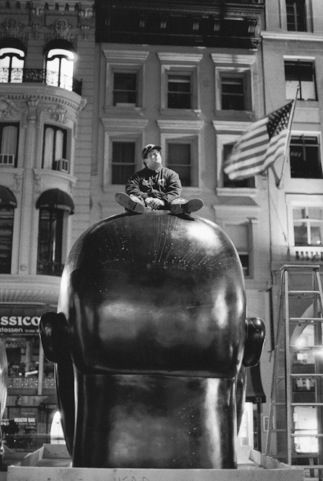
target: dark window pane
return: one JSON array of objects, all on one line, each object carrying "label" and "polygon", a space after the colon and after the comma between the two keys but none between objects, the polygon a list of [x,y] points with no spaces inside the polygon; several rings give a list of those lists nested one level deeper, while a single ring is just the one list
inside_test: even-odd
[{"label": "dark window pane", "polygon": [[231,77],[223,76],[221,79],[221,90],[222,96],[221,100],[222,105],[222,109],[227,110],[227,109],[236,110],[245,110],[244,87],[243,78],[235,77]]},{"label": "dark window pane", "polygon": [[320,154],[320,148],[317,137],[293,136],[290,143],[290,161],[291,177],[296,178],[323,178]]},{"label": "dark window pane", "polygon": [[13,231],[14,213],[14,208],[1,208],[0,211],[0,274],[11,273],[12,246]]},{"label": "dark window pane", "polygon": [[64,211],[60,209],[54,209],[50,210],[44,209],[40,209],[39,216],[38,250],[37,263],[37,274],[56,275],[60,275],[62,271],[62,252],[63,230],[63,225]]},{"label": "dark window pane", "polygon": [[307,31],[306,24],[306,15],[305,0],[286,0],[287,25],[287,29],[290,31]]},{"label": "dark window pane", "polygon": [[191,144],[177,143],[169,143],[168,145],[167,166],[172,169],[176,171],[179,175],[183,186],[188,186],[192,185],[191,172]]},{"label": "dark window pane", "polygon": [[137,77],[136,73],[131,73],[115,72],[114,75],[113,105],[117,105],[119,103],[124,103],[137,104]]},{"label": "dark window pane", "polygon": [[186,75],[168,75],[168,108],[191,108],[191,77]]},{"label": "dark window pane", "polygon": [[112,142],[112,184],[125,184],[128,178],[134,173],[135,169],[135,142]]}]

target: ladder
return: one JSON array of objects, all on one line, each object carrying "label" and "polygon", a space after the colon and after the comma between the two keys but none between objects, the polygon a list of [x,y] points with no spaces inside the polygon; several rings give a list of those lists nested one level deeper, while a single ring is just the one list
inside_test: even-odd
[{"label": "ladder", "polygon": [[276,335],[273,364],[273,373],[271,393],[271,399],[266,446],[266,454],[276,458],[289,465],[304,467],[304,478],[323,480],[323,296],[319,265],[283,265],[281,271],[279,315]]}]

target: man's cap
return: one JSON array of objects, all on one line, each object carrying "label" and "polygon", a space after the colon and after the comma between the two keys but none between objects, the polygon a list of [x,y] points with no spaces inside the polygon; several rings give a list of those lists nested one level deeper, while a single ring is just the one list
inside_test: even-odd
[{"label": "man's cap", "polygon": [[146,159],[148,155],[152,150],[156,150],[161,151],[161,147],[158,145],[152,144],[148,144],[143,148],[142,153],[142,158],[145,159]]}]

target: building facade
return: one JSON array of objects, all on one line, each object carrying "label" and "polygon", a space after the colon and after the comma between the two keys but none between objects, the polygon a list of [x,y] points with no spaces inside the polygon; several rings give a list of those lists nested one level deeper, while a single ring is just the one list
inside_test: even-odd
[{"label": "building facade", "polygon": [[[303,274],[302,266],[321,266],[323,259],[323,186],[322,163],[322,73],[323,4],[316,0],[276,0],[266,3],[266,28],[262,35],[264,74],[265,110],[269,112],[297,97],[295,111],[291,128],[290,144],[287,162],[279,162],[275,167],[276,175],[271,171],[268,177],[268,190],[270,221],[272,287],[274,302],[276,334],[279,320],[279,295],[281,280],[281,267],[285,264],[295,265],[294,276],[299,290],[311,289],[311,273]],[[273,443],[269,453],[293,464],[322,464],[322,393],[322,369],[320,355],[322,342],[321,321],[312,320],[314,308],[312,300],[300,298],[291,301],[290,310],[299,320],[290,326],[290,364],[292,375],[288,418],[286,426],[292,434],[290,444],[286,439],[286,433],[277,434],[277,444]],[[286,416],[286,412],[280,415],[277,410],[272,429],[284,426],[282,416]],[[317,314],[322,318],[322,307]]]},{"label": "building facade", "polygon": [[[255,409],[254,423],[255,439],[246,432],[246,441],[259,449],[264,448],[270,410],[273,369],[273,350],[279,315],[280,271],[285,263],[301,265],[322,262],[323,186],[321,156],[321,49],[323,33],[321,0],[276,0],[266,3],[261,0],[212,1],[98,0],[94,6],[91,2],[0,2],[0,336],[5,340],[9,366],[9,392],[3,427],[12,449],[33,450],[47,440],[54,414],[57,408],[52,366],[46,362],[39,344],[37,328],[41,313],[56,309],[60,277],[67,253],[78,236],[94,222],[121,212],[113,197],[123,189],[127,177],[142,166],[141,151],[146,143],[160,144],[165,164],[180,173],[185,197],[202,197],[205,207],[197,214],[221,225],[237,247],[245,274],[248,317],[264,318],[267,333],[261,364],[262,381],[267,401]],[[241,181],[232,181],[223,173],[223,165],[234,143],[251,123],[283,105],[295,96],[297,86],[299,91],[292,128],[289,164],[275,164],[275,170]],[[314,333],[309,330],[306,338],[314,340]],[[310,307],[304,303],[302,313]]]},{"label": "building facade", "polygon": [[52,420],[57,407],[53,366],[44,359],[43,351],[39,344],[38,325],[41,313],[56,309],[60,277],[66,256],[74,240],[90,223],[90,196],[92,141],[93,89],[93,76],[95,45],[94,38],[94,13],[92,3],[34,2],[0,2],[0,244],[0,335],[6,345],[9,378],[7,404],[2,423],[7,447],[16,451],[32,451],[48,440]]}]

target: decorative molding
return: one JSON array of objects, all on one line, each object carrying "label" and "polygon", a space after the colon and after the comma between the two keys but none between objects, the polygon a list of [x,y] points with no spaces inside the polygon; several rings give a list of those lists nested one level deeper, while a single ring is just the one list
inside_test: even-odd
[{"label": "decorative molding", "polygon": [[103,52],[106,59],[111,62],[123,62],[125,61],[137,63],[140,62],[144,62],[147,58],[149,54],[149,51],[129,50],[117,50],[103,49]]},{"label": "decorative molding", "polygon": [[212,121],[213,126],[217,133],[240,133],[244,131],[250,126],[252,122],[223,121],[219,121],[213,120],[215,121]]},{"label": "decorative molding", "polygon": [[323,35],[320,35],[307,32],[274,32],[262,31],[261,34],[262,38],[264,39],[288,41],[288,40],[302,42],[323,42]]},{"label": "decorative molding", "polygon": [[57,105],[53,108],[50,107],[48,110],[50,113],[52,119],[58,122],[63,123],[65,124],[67,121],[67,113],[68,113],[66,108],[62,106],[58,105]]},{"label": "decorative molding", "polygon": [[148,124],[148,119],[120,119],[112,118],[114,119],[101,118],[101,120],[105,130],[116,132],[114,131],[141,131],[145,129]]},{"label": "decorative molding", "polygon": [[38,109],[39,101],[40,101],[38,97],[35,95],[28,97],[26,101],[27,105],[28,112],[27,115],[27,119],[30,120],[35,121],[37,118]]},{"label": "decorative molding", "polygon": [[8,37],[15,38],[19,39],[23,41],[26,41],[27,37],[27,33],[25,30],[28,26],[18,21],[14,18],[10,18],[8,17],[4,19],[4,20],[0,25],[0,37],[3,38]]},{"label": "decorative molding", "polygon": [[157,55],[159,59],[162,63],[174,62],[185,63],[198,63],[202,60],[203,54],[186,53],[180,52],[182,53],[174,52],[157,52]]},{"label": "decorative molding", "polygon": [[0,97],[0,120],[5,120],[11,117],[19,110],[14,101],[12,101],[9,99],[4,97]]},{"label": "decorative molding", "polygon": [[226,53],[211,53],[210,55],[212,59],[212,61],[216,64],[228,64],[232,65],[234,64],[249,65],[249,66],[255,63],[256,58],[256,54],[239,54],[235,49],[234,53],[230,54]]},{"label": "decorative molding", "polygon": [[157,124],[159,128],[163,131],[167,130],[180,131],[185,131],[190,132],[195,131],[193,132],[199,131],[203,128],[204,124],[204,121],[196,120],[171,120],[167,119],[169,120],[157,120]]},{"label": "decorative molding", "polygon": [[15,172],[13,176],[13,184],[12,190],[17,194],[21,192],[22,188],[22,185],[23,173],[21,169],[19,172]]}]

